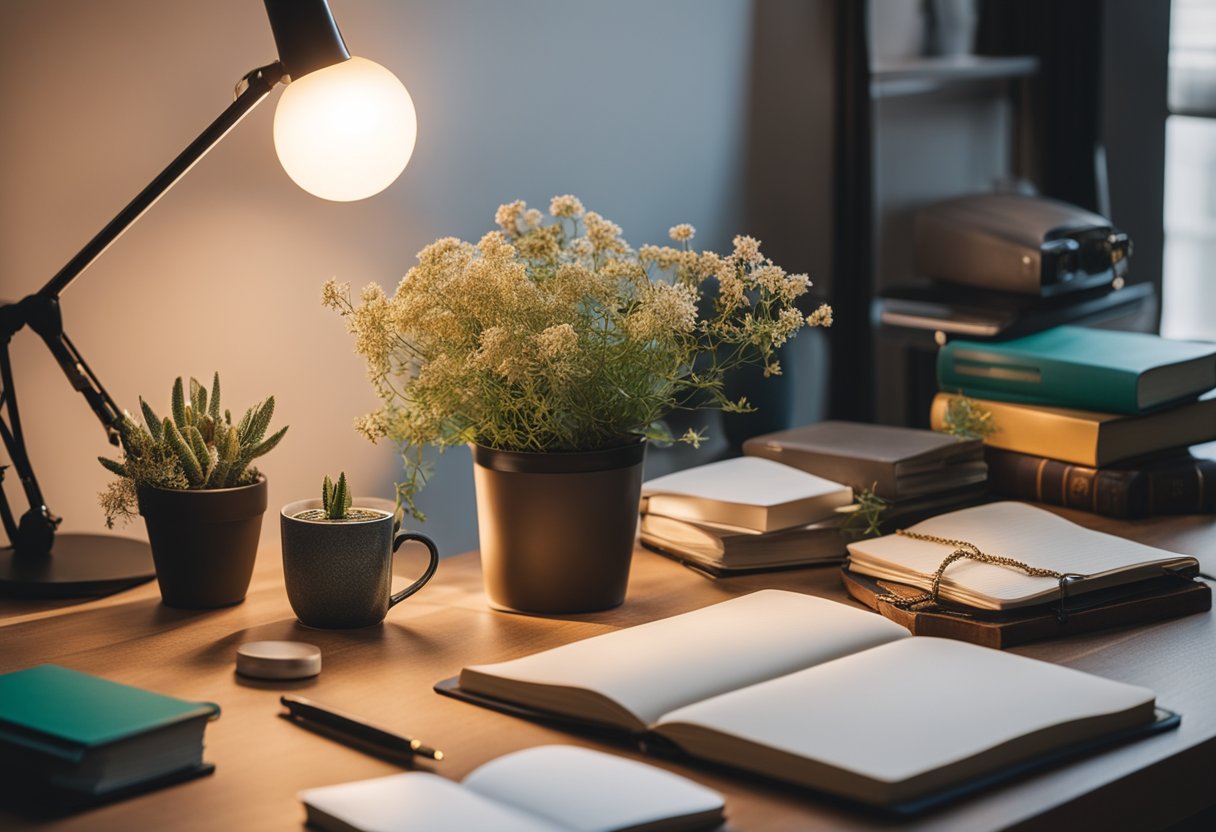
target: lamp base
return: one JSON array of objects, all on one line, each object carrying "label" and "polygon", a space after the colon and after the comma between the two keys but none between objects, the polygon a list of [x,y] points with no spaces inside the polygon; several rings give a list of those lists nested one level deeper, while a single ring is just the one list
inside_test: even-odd
[{"label": "lamp base", "polygon": [[59,534],[55,536],[52,552],[45,558],[18,557],[12,548],[0,549],[0,595],[21,598],[66,598],[98,596],[120,591],[151,580],[155,575],[150,546],[146,542],[124,537],[89,534]]}]

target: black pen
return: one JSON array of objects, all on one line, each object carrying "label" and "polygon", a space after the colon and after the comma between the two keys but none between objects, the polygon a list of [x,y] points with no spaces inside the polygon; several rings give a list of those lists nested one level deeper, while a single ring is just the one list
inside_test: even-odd
[{"label": "black pen", "polygon": [[409,760],[416,756],[424,757],[438,761],[444,758],[443,752],[423,744],[420,740],[400,736],[382,728],[368,724],[351,716],[338,712],[302,697],[282,695],[280,701],[288,711],[279,715],[303,727],[315,730],[328,736],[379,756]]}]

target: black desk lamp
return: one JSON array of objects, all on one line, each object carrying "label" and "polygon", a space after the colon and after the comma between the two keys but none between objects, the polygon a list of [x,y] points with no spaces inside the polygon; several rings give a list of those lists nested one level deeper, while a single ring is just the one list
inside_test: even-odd
[{"label": "black desk lamp", "polygon": [[[61,292],[280,82],[288,84],[275,111],[274,137],[277,154],[288,175],[306,191],[330,200],[351,201],[374,195],[392,183],[408,163],[416,137],[416,114],[407,91],[390,71],[368,60],[350,56],[325,0],[264,0],[280,61],[251,71],[238,83],[234,102],[178,156],[39,291],[18,302],[0,306],[0,433],[30,507],[18,520],[0,487],[0,517],[11,546],[0,551],[0,593],[28,597],[69,597],[102,594],[149,580],[154,573],[149,547],[141,541],[115,536],[55,533],[60,521],[46,504],[27,453],[17,403],[9,352],[11,338],[27,325],[44,340],[73,387],[83,395],[105,429],[112,444],[119,444],[116,426],[123,415],[63,330],[59,302]],[[0,465],[0,482],[7,467]]]}]

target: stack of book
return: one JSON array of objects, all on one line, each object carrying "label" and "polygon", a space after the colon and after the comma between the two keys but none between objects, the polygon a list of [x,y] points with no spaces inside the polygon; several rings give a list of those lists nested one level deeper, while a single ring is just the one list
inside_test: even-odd
[{"label": "stack of book", "polygon": [[713,575],[840,561],[844,554],[845,540],[840,531],[841,515],[835,510],[853,503],[853,492],[849,487],[767,459],[745,456],[710,463],[652,479],[643,484],[640,529],[642,544]]},{"label": "stack of book", "polygon": [[743,446],[744,457],[712,463],[648,481],[643,488],[641,539],[645,545],[715,575],[834,562],[844,557],[846,544],[867,523],[846,524],[854,495],[869,491],[881,500],[881,511],[875,519],[882,529],[976,502],[985,496],[987,467],[983,459],[983,444],[977,440],[962,440],[931,431],[836,421],[829,421],[749,439]]},{"label": "stack of book", "polygon": [[1216,503],[1216,461],[1194,457],[1187,447],[1216,439],[1216,397],[1203,395],[1216,388],[1216,344],[1166,340],[1154,335],[1063,326],[1018,339],[994,343],[952,341],[940,349],[937,364],[939,388],[930,417],[933,429],[945,430],[953,400],[962,394],[990,413],[995,432],[986,438],[990,488],[996,494],[1082,509],[1113,517],[1212,512]]},{"label": "stack of book", "polygon": [[52,664],[0,675],[0,777],[12,787],[12,795],[52,796],[54,805],[70,809],[115,799],[209,773],[215,768],[202,760],[204,725],[219,714],[216,704],[189,702],[124,685]]},{"label": "stack of book", "polygon": [[981,441],[954,437],[928,430],[842,421],[828,421],[751,438],[743,445],[744,454],[778,461],[803,471],[848,485],[858,493],[869,490],[886,504],[882,514],[884,524],[929,515],[976,502],[986,494],[987,467]]}]

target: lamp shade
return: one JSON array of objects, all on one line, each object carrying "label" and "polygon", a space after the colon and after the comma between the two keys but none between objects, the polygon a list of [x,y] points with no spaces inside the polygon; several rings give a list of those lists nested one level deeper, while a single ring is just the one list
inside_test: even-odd
[{"label": "lamp shade", "polygon": [[389,69],[367,59],[355,57],[312,72],[290,83],[282,94],[274,117],[274,142],[280,162],[293,181],[313,195],[335,201],[354,201],[375,195],[396,180],[410,159],[416,140],[417,122],[413,103],[405,87]]}]

